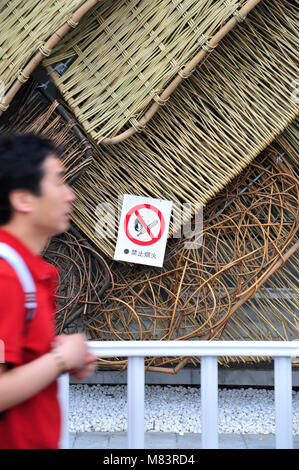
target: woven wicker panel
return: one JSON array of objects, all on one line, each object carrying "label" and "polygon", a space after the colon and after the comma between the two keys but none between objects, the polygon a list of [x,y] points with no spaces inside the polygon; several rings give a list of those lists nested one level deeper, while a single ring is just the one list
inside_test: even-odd
[{"label": "woven wicker panel", "polygon": [[115,136],[129,121],[133,126],[144,113],[149,103],[158,100],[164,87],[209,40],[228,18],[232,16],[246,1],[229,0],[158,0],[150,2],[146,0],[132,0],[117,2],[111,0],[102,2],[84,19],[77,29],[58,45],[52,56],[44,61],[44,66],[72,58],[72,63],[59,79],[57,75],[55,81],[64,98],[85,130],[99,143],[107,136]]},{"label": "woven wicker panel", "polygon": [[193,207],[200,202],[205,204],[213,197],[278,135],[297,114],[299,106],[290,99],[291,82],[297,74],[294,51],[297,46],[297,37],[294,27],[295,9],[286,1],[265,2],[255,9],[243,26],[226,37],[201,68],[174,93],[166,106],[149,123],[144,134],[138,134],[116,146],[103,146],[94,152],[94,161],[76,187],[77,195],[75,222],[108,256],[113,256],[116,236],[107,229],[107,238],[99,238],[96,229],[99,218],[98,203],[109,201],[117,213],[118,195],[129,193],[167,199],[188,203]]},{"label": "woven wicker panel", "polygon": [[0,49],[0,114],[5,111],[18,90],[28,79],[33,70],[44,57],[50,55],[53,45],[57,43],[69,29],[75,28],[78,24],[73,18],[79,19],[97,2],[92,0],[58,0],[54,1],[44,0],[40,1],[34,0],[12,0],[0,2],[0,22],[1,26]]},{"label": "woven wicker panel", "polygon": [[[164,268],[160,268],[103,261],[84,241],[81,236],[64,235],[54,239],[45,254],[49,260],[62,265],[62,281],[58,295],[61,308],[57,323],[59,331],[84,331],[92,340],[149,340],[178,339],[291,340],[298,338],[298,294],[297,283],[298,249],[298,198],[299,184],[295,168],[275,142],[253,162],[205,207],[203,242],[200,249],[185,249],[183,240],[169,241]],[[198,363],[198,358],[176,358],[168,359],[154,358],[146,360],[147,368],[175,365],[177,370],[188,362]],[[101,360],[101,366],[124,367],[127,362],[118,360]],[[236,358],[237,362],[258,361],[265,358]],[[221,363],[234,362],[229,358],[222,358]],[[170,369],[160,369],[166,373]]]},{"label": "woven wicker panel", "polygon": [[286,264],[284,268],[274,273],[267,282],[267,285],[260,287],[257,293],[252,299],[248,301],[233,315],[228,323],[222,339],[229,340],[239,339],[250,340],[290,340],[298,338],[299,330],[299,310],[298,277],[299,253],[297,249],[297,251]]},{"label": "woven wicker panel", "polygon": [[289,157],[294,163],[295,168],[297,168],[297,175],[299,171],[299,156],[298,152],[299,132],[299,121],[297,118],[293,124],[287,127],[282,135],[280,135],[277,139],[280,145],[288,155]]},{"label": "woven wicker panel", "polygon": [[[156,339],[186,339],[194,337],[213,339],[224,329],[231,315],[267,281],[268,277],[284,264],[292,253],[291,248],[299,247],[297,232],[299,224],[299,181],[295,179],[292,168],[285,163],[278,160],[273,150],[269,149],[242,172],[226,189],[210,202],[204,212],[204,223],[201,247],[192,249],[185,248],[184,240],[169,240],[163,269],[159,269],[146,266],[140,269],[134,265],[124,264],[120,266],[114,264],[115,282],[114,289],[107,298],[107,307],[110,313],[101,320],[113,324],[118,335],[124,339],[130,339],[126,335],[133,335],[132,339],[147,339],[153,334],[151,330],[157,322]],[[122,312],[128,323],[128,327],[121,330]],[[93,324],[93,317],[89,324]]]}]

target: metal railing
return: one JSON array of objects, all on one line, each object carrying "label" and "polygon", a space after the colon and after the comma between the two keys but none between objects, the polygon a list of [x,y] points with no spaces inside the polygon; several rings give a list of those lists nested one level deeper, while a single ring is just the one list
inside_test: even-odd
[{"label": "metal railing", "polygon": [[[128,357],[127,380],[128,420],[128,449],[144,448],[144,392],[145,382],[144,357],[166,356],[164,357],[200,356],[201,384],[200,388],[201,398],[201,447],[205,449],[218,448],[218,357],[269,357],[274,358],[274,380],[276,444],[276,448],[283,449],[291,449],[293,445],[292,422],[292,358],[299,356],[299,342],[295,341],[102,341],[89,341],[88,346],[90,351],[99,357]],[[69,377],[67,373],[59,378],[59,394],[63,414],[62,423],[61,448],[68,448],[68,411]]]}]

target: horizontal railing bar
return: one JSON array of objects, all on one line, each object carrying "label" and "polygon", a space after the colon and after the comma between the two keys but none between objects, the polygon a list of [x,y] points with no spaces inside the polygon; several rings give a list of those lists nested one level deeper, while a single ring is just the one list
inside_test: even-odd
[{"label": "horizontal railing bar", "polygon": [[236,356],[291,357],[299,357],[299,341],[198,341],[160,341],[88,341],[88,347],[91,352],[99,357],[106,357],[159,356],[220,356],[218,357],[228,356],[232,357]]},{"label": "horizontal railing bar", "polygon": [[[203,409],[202,416],[203,423],[202,432],[202,439],[203,447],[212,448],[218,448],[217,412],[217,357],[226,356],[263,356],[275,358],[275,388],[276,426],[276,447],[292,448],[292,427],[291,392],[292,388],[291,369],[291,358],[299,357],[299,341],[293,341],[88,341],[88,349],[99,357],[128,357],[128,401],[129,405],[128,428],[128,440],[130,448],[144,447],[144,374],[140,372],[144,367],[144,356],[199,356],[203,358],[201,367],[202,383],[202,405]],[[62,448],[67,446],[67,429],[66,420],[68,404],[66,399],[64,405],[65,409],[64,418],[65,424],[61,442]],[[68,385],[64,379],[61,394],[68,394]]]}]

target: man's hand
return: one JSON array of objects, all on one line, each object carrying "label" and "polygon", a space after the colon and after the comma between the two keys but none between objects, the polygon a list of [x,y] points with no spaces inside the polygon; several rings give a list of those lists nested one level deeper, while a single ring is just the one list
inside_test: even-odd
[{"label": "man's hand", "polygon": [[92,374],[96,368],[96,356],[87,351],[87,338],[82,334],[73,334],[71,335],[60,335],[55,337],[56,348],[55,349],[60,352],[66,364],[67,371],[78,380],[82,380]]},{"label": "man's hand", "polygon": [[70,370],[69,373],[77,380],[82,380],[89,376],[95,371],[96,367],[96,356],[87,351],[85,359],[85,364],[80,368]]}]

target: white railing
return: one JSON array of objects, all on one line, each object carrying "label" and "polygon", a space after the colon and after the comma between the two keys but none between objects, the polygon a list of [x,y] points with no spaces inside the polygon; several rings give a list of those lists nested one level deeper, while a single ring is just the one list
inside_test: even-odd
[{"label": "white railing", "polygon": [[[99,357],[128,357],[127,377],[128,381],[127,393],[128,405],[128,449],[144,448],[144,388],[145,382],[144,357],[167,356],[165,357],[200,356],[201,384],[201,423],[202,449],[218,448],[218,357],[226,356],[231,357],[274,357],[275,418],[276,434],[276,448],[283,449],[291,449],[293,445],[292,424],[292,358],[299,357],[299,342],[294,341],[177,341],[89,341],[88,346],[90,351]],[[59,378],[59,389],[61,404],[63,412],[63,425],[61,441],[61,448],[68,448],[68,410],[69,378],[68,373]]]}]

